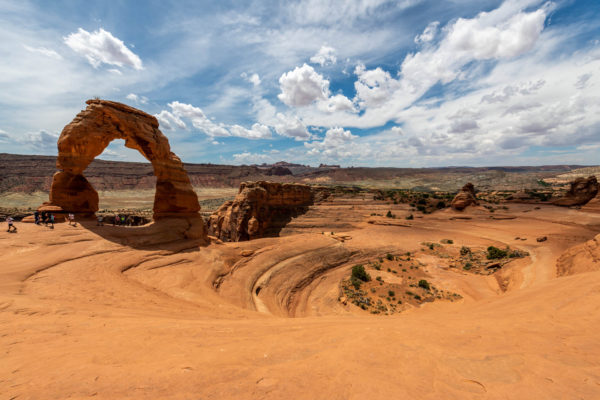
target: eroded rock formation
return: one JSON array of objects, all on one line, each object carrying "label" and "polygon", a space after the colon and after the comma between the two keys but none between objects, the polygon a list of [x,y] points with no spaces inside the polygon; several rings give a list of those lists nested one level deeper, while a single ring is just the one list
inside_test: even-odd
[{"label": "eroded rock formation", "polygon": [[573,274],[595,271],[600,269],[600,234],[584,243],[572,247],[563,253],[557,260],[557,275],[560,276],[575,275]]},{"label": "eroded rock formation", "polygon": [[60,206],[65,212],[88,214],[98,211],[98,194],[82,173],[96,156],[100,155],[113,139],[124,139],[126,147],[138,150],[152,165],[157,180],[154,205],[154,218],[174,216],[179,217],[185,216],[196,217],[200,208],[196,194],[193,190],[188,177],[179,158],[171,152],[168,140],[159,129],[159,124],[155,117],[123,104],[104,100],[88,100],[86,109],[80,112],[63,130],[58,140],[58,156],[56,164],[59,171],[54,174],[48,205]]},{"label": "eroded rock formation", "polygon": [[451,203],[451,207],[456,210],[462,211],[463,210],[470,205],[477,205],[479,204],[476,198],[475,193],[474,187],[472,183],[467,183],[457,194],[454,198]]},{"label": "eroded rock formation", "polygon": [[599,186],[598,182],[595,176],[591,176],[587,178],[577,178],[570,184],[570,188],[564,196],[553,201],[552,203],[559,206],[578,206],[586,204],[598,194]]},{"label": "eroded rock formation", "polygon": [[241,184],[238,194],[234,200],[226,202],[214,213],[210,217],[208,224],[209,235],[213,235],[224,241],[241,241],[276,235],[291,218],[305,212],[308,206],[313,203],[313,194],[311,189],[308,185],[279,183],[259,181],[257,182],[245,182]]}]

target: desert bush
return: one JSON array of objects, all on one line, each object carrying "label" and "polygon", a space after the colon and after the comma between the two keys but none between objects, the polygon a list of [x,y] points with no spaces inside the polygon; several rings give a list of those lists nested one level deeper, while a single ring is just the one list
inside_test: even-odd
[{"label": "desert bush", "polygon": [[393,297],[395,296],[395,292],[393,290],[389,290],[388,293],[389,297]]},{"label": "desert bush", "polygon": [[417,204],[422,205],[426,205],[427,203],[427,201],[426,200],[422,198],[423,199],[419,199],[417,203]]},{"label": "desert bush", "polygon": [[440,201],[436,204],[436,208],[441,209],[445,208],[446,206],[446,205],[444,201]]},{"label": "desert bush", "polygon": [[411,214],[407,216],[406,219],[409,220],[413,220],[414,218],[413,214]]},{"label": "desert bush", "polygon": [[489,246],[487,249],[487,259],[500,259],[506,257],[507,257],[507,251],[505,250],[500,249],[494,246]]},{"label": "desert bush", "polygon": [[386,217],[389,218],[393,218],[394,216],[389,209],[387,213],[386,212]]},{"label": "desert bush", "polygon": [[462,246],[460,250],[460,254],[461,256],[465,256],[471,254],[471,249],[469,247],[463,246]]},{"label": "desert bush", "polygon": [[392,254],[388,253],[386,255],[386,259],[390,261],[393,261],[394,260],[394,256]]},{"label": "desert bush", "polygon": [[362,264],[358,264],[352,267],[352,278],[360,281],[367,282],[371,280],[370,276],[366,271],[363,265]]},{"label": "desert bush", "polygon": [[469,270],[472,268],[472,263],[468,262],[463,266],[463,269],[468,271]]},{"label": "desert bush", "polygon": [[430,290],[430,285],[428,281],[423,279],[418,282],[418,286],[427,290]]}]

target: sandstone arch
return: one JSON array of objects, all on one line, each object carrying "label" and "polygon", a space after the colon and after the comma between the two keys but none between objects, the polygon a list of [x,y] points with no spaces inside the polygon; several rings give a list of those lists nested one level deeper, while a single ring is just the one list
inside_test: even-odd
[{"label": "sandstone arch", "polygon": [[124,138],[126,147],[138,150],[152,165],[157,178],[154,205],[154,218],[171,217],[199,216],[198,212],[200,208],[197,196],[194,191],[181,161],[170,149],[169,141],[160,130],[156,118],[144,112],[120,103],[103,100],[88,100],[86,109],[80,112],[63,130],[58,140],[58,150],[57,167],[59,171],[54,174],[50,194],[50,205],[59,206],[66,212],[89,214],[98,212],[98,194],[82,173],[96,156],[100,155],[112,140]]}]

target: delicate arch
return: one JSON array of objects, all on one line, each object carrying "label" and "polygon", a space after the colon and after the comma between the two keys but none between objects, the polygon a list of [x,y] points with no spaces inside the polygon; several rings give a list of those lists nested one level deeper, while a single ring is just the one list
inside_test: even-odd
[{"label": "delicate arch", "polygon": [[58,140],[58,150],[57,167],[59,171],[54,174],[50,195],[50,204],[58,206],[67,212],[84,213],[95,213],[98,209],[98,193],[82,174],[95,157],[101,154],[111,141],[117,139],[124,139],[126,147],[138,150],[152,165],[157,178],[154,205],[154,218],[177,216],[197,215],[200,208],[197,196],[193,190],[187,174],[180,159],[171,151],[168,140],[160,130],[156,118],[144,112],[120,103],[103,100],[88,100],[86,109],[80,112],[63,130]]}]

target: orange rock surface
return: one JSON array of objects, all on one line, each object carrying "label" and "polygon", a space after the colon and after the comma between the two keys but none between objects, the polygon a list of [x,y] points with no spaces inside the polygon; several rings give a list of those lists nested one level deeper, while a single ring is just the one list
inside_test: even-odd
[{"label": "orange rock surface", "polygon": [[98,211],[98,194],[83,174],[85,170],[95,157],[101,154],[111,141],[117,139],[124,139],[127,147],[138,150],[152,165],[157,178],[154,207],[154,218],[174,216],[196,216],[200,208],[197,197],[193,190],[188,177],[179,158],[171,152],[168,140],[158,128],[158,122],[155,117],[123,104],[104,100],[88,100],[86,109],[80,112],[63,130],[58,141],[58,150],[57,167],[59,171],[55,173],[51,187],[49,204],[59,206],[66,211],[87,214]]},{"label": "orange rock surface", "polygon": [[298,184],[284,184],[272,182],[260,181],[256,182],[245,182],[241,184],[238,194],[234,200],[224,203],[215,213],[211,215],[208,224],[208,233],[225,241],[236,241],[247,240],[274,234],[286,224],[293,217],[304,211],[313,201],[313,194],[309,186]]},{"label": "orange rock surface", "polygon": [[474,187],[472,183],[466,183],[463,187],[455,197],[452,201],[451,206],[454,209],[460,211],[471,205],[477,205],[478,203],[475,196],[475,192]]},{"label": "orange rock surface", "polygon": [[587,178],[578,178],[571,182],[570,187],[565,196],[557,199],[552,202],[553,204],[561,206],[579,206],[584,205],[594,198],[598,193],[599,189],[599,185],[595,176],[591,176]]}]

